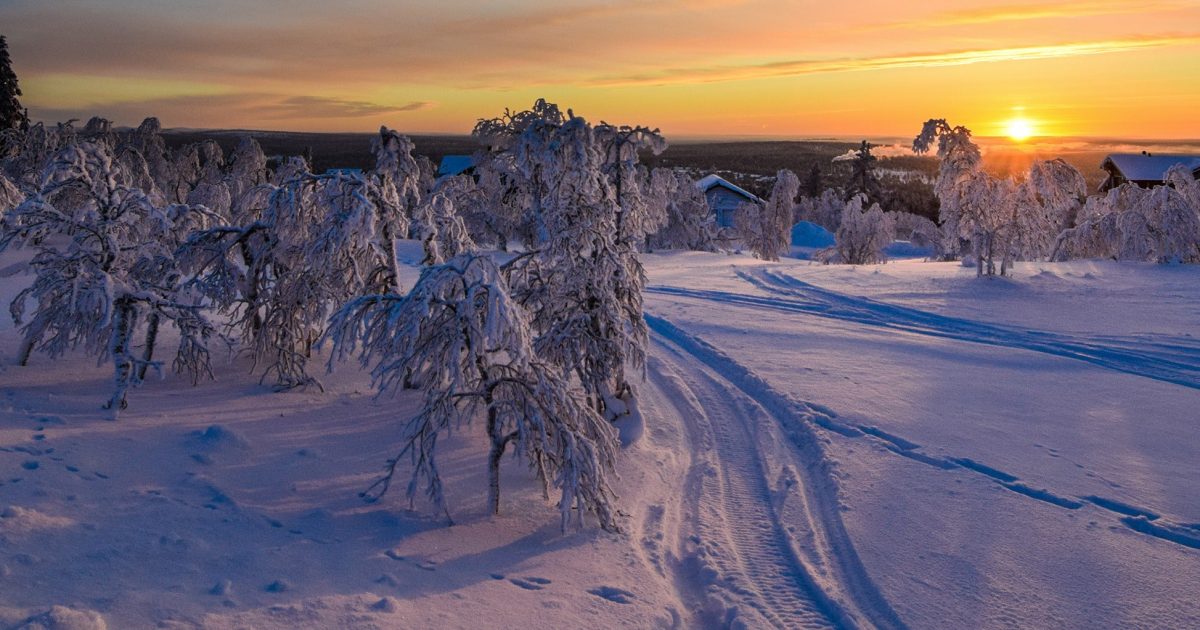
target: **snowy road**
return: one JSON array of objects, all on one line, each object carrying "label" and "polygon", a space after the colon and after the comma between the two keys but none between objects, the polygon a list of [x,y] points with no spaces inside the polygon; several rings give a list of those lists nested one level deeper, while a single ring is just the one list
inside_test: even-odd
[{"label": "snowy road", "polygon": [[650,370],[653,385],[678,407],[694,456],[685,483],[680,559],[676,567],[683,596],[700,604],[699,622],[716,627],[742,623],[747,627],[903,627],[901,622],[867,577],[841,522],[834,483],[828,474],[818,441],[798,409],[751,386],[748,392],[738,385],[738,373],[725,374],[711,366],[703,345],[661,318],[647,318],[655,334]]},{"label": "snowy road", "polygon": [[[1174,393],[1164,399],[1164,411],[1200,389],[1200,345],[1191,334],[1148,333],[1118,334],[1049,330],[957,317],[857,296],[800,280],[787,270],[747,266],[711,283],[699,276],[648,288],[647,320],[654,335],[648,375],[663,404],[675,406],[693,457],[683,489],[675,581],[700,626],[715,627],[741,622],[750,627],[902,627],[958,617],[988,627],[1021,619],[1034,624],[1064,622],[1063,611],[1076,608],[1068,594],[1082,588],[1086,601],[1108,591],[1112,600],[1134,604],[1105,623],[1132,622],[1147,612],[1175,620],[1194,619],[1190,605],[1172,607],[1172,596],[1141,597],[1155,566],[1185,568],[1200,546],[1200,527],[1186,502],[1171,501],[1145,482],[1150,465],[1191,471],[1186,459],[1172,465],[1161,448],[1148,464],[1114,467],[1115,441],[1093,455],[1068,459],[1063,451],[1079,452],[1079,442],[1032,443],[1030,451],[1071,468],[1045,467],[1004,445],[978,441],[994,428],[957,422],[936,425],[968,437],[930,444],[929,434],[896,429],[897,417],[839,413],[804,396],[843,408],[847,390],[824,391],[815,383],[845,378],[889,345],[873,346],[894,331],[907,344],[934,344],[948,364],[998,351],[996,370],[1067,370],[1082,382],[1121,382]],[[840,470],[876,471],[907,470],[906,478],[879,478],[894,489],[877,494],[892,503],[937,495],[938,511],[961,499],[971,505],[967,530],[986,526],[994,508],[1053,536],[1028,547],[1010,550],[1027,579],[1055,565],[1075,576],[1040,594],[1037,606],[1008,608],[1018,590],[1006,582],[922,574],[913,562],[880,558],[879,541],[861,537],[863,520],[847,535],[845,496],[877,495],[847,479]],[[1120,579],[1111,582],[1086,573],[1087,560],[1045,555],[1064,543],[1080,549],[1108,549]],[[993,548],[986,537],[954,555],[939,555],[943,537],[935,531],[928,547],[914,546],[917,557],[961,561]],[[1081,441],[1121,425],[1075,423],[1071,394],[1059,402],[1064,431],[1077,425]],[[802,358],[809,339],[819,344],[822,356],[854,371],[838,375]],[[1106,614],[1082,605],[1073,619],[1095,623]],[[1172,416],[1159,416],[1141,429],[1156,437]],[[1012,427],[1037,433],[1055,426],[1026,421]],[[1168,591],[1185,590],[1190,569],[1184,569]],[[956,602],[991,603],[950,613]],[[871,401],[872,391],[850,389],[852,396]],[[931,599],[924,605],[905,596],[912,591]],[[922,515],[905,513],[897,519],[921,522]],[[986,412],[1006,419],[1010,412],[997,407]],[[868,459],[851,463],[842,459],[852,452]],[[925,414],[938,418],[944,410],[925,406]],[[938,368],[913,370],[914,374],[938,374]],[[775,344],[761,342],[787,331]]]}]

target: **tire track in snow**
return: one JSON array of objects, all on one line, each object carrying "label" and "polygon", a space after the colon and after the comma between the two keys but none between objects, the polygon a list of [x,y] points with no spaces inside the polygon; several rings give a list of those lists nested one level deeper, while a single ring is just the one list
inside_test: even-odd
[{"label": "tire track in snow", "polygon": [[694,503],[688,506],[686,548],[680,570],[685,589],[702,602],[704,621],[713,625],[730,625],[821,628],[838,627],[847,624],[835,622],[841,616],[790,548],[773,506],[770,488],[742,417],[747,411],[742,402],[732,400],[733,393],[707,374],[693,371],[685,376],[681,368],[671,367],[659,356],[650,361],[657,385],[675,401],[694,400],[686,412],[688,437],[696,451],[705,453],[689,473],[686,498]]},{"label": "tire track in snow", "polygon": [[1065,334],[1025,329],[950,317],[830,291],[782,274],[761,270],[754,274],[737,270],[738,277],[761,289],[773,293],[775,298],[721,291],[692,289],[677,287],[648,287],[646,292],[800,313],[934,337],[1037,352],[1084,362],[1104,368],[1200,390],[1200,349],[1184,339],[1144,344],[1144,339],[1121,340],[1110,336],[1091,340]]},{"label": "tire track in snow", "polygon": [[1029,350],[1082,361],[1105,368],[1194,388],[1200,389],[1200,348],[1191,339],[1169,338],[1169,343],[1153,342],[1144,336],[1128,339],[1112,336],[1085,338],[1068,334],[1042,331],[951,317],[836,292],[821,288],[788,275],[762,269],[757,276],[738,271],[740,277],[770,292],[817,301],[833,307],[832,313],[860,315],[861,320],[878,319],[881,325],[931,334],[989,345]]},{"label": "tire track in snow", "polygon": [[[703,575],[705,563],[717,565],[719,579],[728,573],[735,597],[759,611],[774,626],[905,627],[867,575],[842,524],[836,488],[815,435],[804,422],[791,417],[794,411],[763,395],[697,352],[695,340],[664,320],[647,315],[657,345],[664,350],[651,358],[652,376],[674,401],[688,402],[689,431],[701,433],[691,438],[698,453],[711,448],[711,460],[692,465],[698,472],[687,479],[688,497],[698,496],[701,504],[688,510],[702,535],[690,541],[693,546],[687,555],[702,566],[683,568],[684,572]],[[784,454],[783,488],[772,489],[763,451],[773,445]],[[728,536],[737,564],[707,538]],[[710,503],[719,498],[720,508],[714,513]],[[680,360],[670,361],[666,354],[677,353]]]},{"label": "tire track in snow", "polygon": [[[1150,510],[1113,499],[1094,495],[1070,497],[1026,484],[1017,476],[966,457],[937,457],[920,452],[921,445],[873,426],[861,424],[853,425],[840,421],[832,410],[816,404],[797,401],[775,390],[763,379],[708,343],[679,329],[665,319],[646,314],[646,319],[652,330],[669,338],[689,353],[760,402],[778,418],[793,417],[800,423],[810,422],[821,428],[847,438],[873,441],[893,453],[941,470],[955,470],[971,472],[989,480],[1012,492],[1061,508],[1075,510],[1090,505],[1116,515],[1122,525],[1135,532],[1194,549],[1200,549],[1200,528],[1172,521]],[[795,408],[791,415],[775,409]],[[803,450],[804,442],[793,439]]]}]

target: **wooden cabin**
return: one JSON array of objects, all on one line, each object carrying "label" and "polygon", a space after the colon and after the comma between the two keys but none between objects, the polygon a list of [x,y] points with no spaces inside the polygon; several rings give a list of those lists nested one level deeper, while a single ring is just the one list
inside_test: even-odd
[{"label": "wooden cabin", "polygon": [[704,177],[696,182],[696,186],[703,192],[710,208],[716,216],[716,222],[719,227],[734,227],[736,208],[743,203],[750,203],[765,204],[763,200],[755,195],[714,174]]},{"label": "wooden cabin", "polygon": [[1176,154],[1158,154],[1144,151],[1140,153],[1116,153],[1108,155],[1100,167],[1107,172],[1107,176],[1100,186],[1100,192],[1105,192],[1126,183],[1132,183],[1138,186],[1147,188],[1163,184],[1165,175],[1169,169],[1177,164],[1182,164],[1191,171],[1194,177],[1200,179],[1200,156]]}]

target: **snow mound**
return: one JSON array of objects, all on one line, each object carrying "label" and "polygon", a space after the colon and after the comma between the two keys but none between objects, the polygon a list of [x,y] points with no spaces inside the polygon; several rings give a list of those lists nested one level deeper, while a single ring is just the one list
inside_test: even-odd
[{"label": "snow mound", "polygon": [[0,514],[0,534],[7,535],[27,534],[41,530],[62,528],[74,525],[75,521],[69,518],[48,515],[33,509],[29,509],[16,506],[7,506]]},{"label": "snow mound", "polygon": [[77,610],[62,606],[53,606],[52,608],[41,614],[29,618],[16,627],[16,630],[107,630],[107,625],[99,613],[88,610]]},{"label": "snow mound", "polygon": [[835,237],[830,231],[814,223],[802,221],[793,226],[791,233],[791,243],[793,247],[822,248],[833,246],[835,242]]},{"label": "snow mound", "polygon": [[192,440],[196,445],[215,450],[223,450],[229,448],[243,449],[249,447],[249,442],[239,434],[221,425],[211,425],[205,430],[192,432]]}]

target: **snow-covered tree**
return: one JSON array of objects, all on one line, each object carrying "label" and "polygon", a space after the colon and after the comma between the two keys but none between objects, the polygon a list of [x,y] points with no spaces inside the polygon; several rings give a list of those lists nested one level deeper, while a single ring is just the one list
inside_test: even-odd
[{"label": "snow-covered tree", "polygon": [[558,488],[562,527],[593,513],[605,529],[617,529],[615,499],[608,482],[617,448],[614,429],[589,405],[581,401],[557,365],[545,363],[535,351],[533,333],[525,310],[512,298],[504,276],[489,257],[466,253],[425,270],[409,294],[364,296],[347,304],[333,317],[330,330],[336,358],[344,359],[360,347],[362,364],[369,367],[380,392],[392,391],[410,382],[419,383],[426,396],[421,411],[404,425],[399,454],[390,461],[385,475],[365,495],[376,499],[387,491],[401,463],[407,460],[413,469],[406,490],[410,502],[421,490],[442,512],[447,510],[438,464],[438,441],[451,431],[482,420],[488,433],[489,511],[500,512],[500,460],[511,447],[544,485]]},{"label": "snow-covered tree", "polygon": [[397,290],[396,258],[388,229],[407,229],[407,218],[391,215],[383,193],[370,179],[358,174],[314,175],[296,175],[270,193],[260,215],[245,214],[244,223],[214,227],[194,234],[179,251],[193,277],[192,282],[229,315],[230,323],[252,349],[256,364],[264,366],[263,378],[272,378],[279,390],[319,384],[306,370],[312,347],[323,331],[330,312],[359,294]]},{"label": "snow-covered tree", "polygon": [[1169,168],[1164,177],[1164,183],[1175,189],[1184,199],[1189,206],[1198,213],[1200,213],[1200,180],[1196,179],[1191,170],[1179,163]]},{"label": "snow-covered tree", "polygon": [[3,215],[20,204],[24,199],[24,195],[16,185],[0,170],[0,229],[4,229],[2,228],[4,220]]},{"label": "snow-covered tree", "polygon": [[971,131],[963,126],[950,126],[945,119],[931,119],[924,123],[921,133],[914,139],[912,147],[916,154],[926,154],[937,140],[936,156],[940,159],[939,175],[933,189],[939,200],[939,218],[944,232],[945,240],[943,250],[948,256],[957,257],[961,250],[960,242],[962,231],[959,224],[966,184],[974,173],[979,172],[982,157],[979,148],[971,139]]},{"label": "snow-covered tree", "polygon": [[[619,206],[611,177],[605,171],[607,156],[590,123],[570,112],[564,120],[557,107],[540,100],[530,112],[507,113],[501,123],[484,121],[476,128],[509,151],[518,187],[528,198],[538,229],[537,249],[515,259],[507,268],[515,297],[534,314],[532,323],[538,334],[535,345],[539,355],[577,377],[595,408],[609,418],[635,413],[635,390],[625,376],[626,365],[642,368],[648,332],[642,314],[642,292],[646,277],[631,239],[642,237],[618,230]],[[515,139],[505,135],[521,128]]]},{"label": "snow-covered tree", "polygon": [[1060,158],[1050,160],[1036,161],[1031,165],[1028,180],[1037,201],[1049,216],[1051,231],[1056,234],[1075,225],[1078,213],[1087,197],[1087,185],[1084,177],[1077,169]]},{"label": "snow-covered tree", "polygon": [[737,227],[744,245],[759,258],[771,261],[778,261],[779,257],[789,251],[791,229],[793,225],[796,196],[799,190],[799,180],[795,174],[787,170],[780,170],[777,175],[770,199],[764,205],[748,204],[737,212]]},{"label": "snow-covered tree", "polygon": [[647,235],[654,233],[664,225],[667,218],[661,206],[653,203],[649,173],[639,162],[641,151],[649,151],[656,155],[667,149],[667,142],[658,130],[642,126],[620,126],[602,123],[594,129],[595,138],[603,153],[603,171],[609,178],[619,210],[616,221],[619,240],[640,245]]},{"label": "snow-covered tree", "polygon": [[1110,190],[1106,195],[1090,197],[1081,212],[1078,225],[1059,234],[1051,260],[1065,260],[1073,258],[1105,258],[1165,262],[1200,262],[1200,213],[1190,200],[1196,192],[1185,178],[1191,178],[1186,169],[1172,170],[1166,179],[1182,185],[1170,186],[1164,185],[1145,190],[1129,183]]},{"label": "snow-covered tree", "polygon": [[801,221],[807,221],[820,226],[832,232],[836,232],[840,224],[842,214],[846,203],[836,189],[826,189],[816,197],[802,197],[798,202],[794,212],[793,220],[796,224]]},{"label": "snow-covered tree", "polygon": [[834,251],[838,262],[846,264],[870,264],[886,262],[884,250],[894,239],[894,224],[891,216],[885,213],[876,202],[867,209],[863,210],[864,195],[856,195],[845,205],[839,227],[835,235]]},{"label": "snow-covered tree", "polygon": [[14,184],[27,195],[36,191],[41,187],[44,168],[62,148],[76,141],[76,132],[70,122],[49,127],[41,123],[32,124],[28,129],[0,129],[0,168]]},{"label": "snow-covered tree", "polygon": [[[23,338],[20,361],[24,365],[33,349],[56,357],[79,346],[102,361],[111,358],[114,365],[114,392],[106,407],[124,409],[128,389],[142,381],[148,367],[161,365],[152,359],[160,320],[171,321],[179,331],[180,341],[173,366],[194,378],[211,374],[206,343],[213,330],[205,318],[200,297],[182,286],[180,273],[175,266],[170,212],[155,206],[143,191],[122,184],[120,169],[110,147],[105,143],[80,142],[64,147],[45,169],[40,190],[8,214],[0,240],[0,251],[16,243],[38,248],[30,264],[36,277],[31,285],[18,294],[10,307],[14,320],[22,326]],[[135,356],[134,337],[142,322],[148,324],[143,355]]]},{"label": "snow-covered tree", "polygon": [[517,162],[522,150],[519,145],[526,137],[545,136],[565,124],[567,118],[556,105],[539,98],[530,110],[514,112],[508,109],[501,117],[479,120],[471,134],[488,149],[477,161],[476,169],[480,174],[480,184],[489,198],[502,201],[495,206],[497,212],[516,223],[514,233],[528,249],[536,248],[549,237],[541,202],[554,184],[541,170],[538,164],[527,160],[524,164]]},{"label": "snow-covered tree", "polygon": [[975,171],[963,176],[959,184],[958,215],[956,223],[961,237],[969,238],[976,263],[977,275],[996,275],[996,257],[1001,259],[1000,272],[1003,276],[1014,258],[1014,242],[1019,230],[1016,221],[1020,207],[1017,202],[1017,188],[1011,179],[993,177],[981,171]]},{"label": "snow-covered tree", "polygon": [[270,180],[271,173],[267,165],[267,160],[259,143],[253,138],[249,136],[243,136],[234,150],[229,156],[226,162],[224,176],[222,182],[229,194],[231,207],[253,188],[266,183]]},{"label": "snow-covered tree", "polygon": [[[383,126],[372,142],[372,150],[376,159],[375,169],[371,173],[374,183],[382,193],[383,202],[389,209],[387,214],[394,217],[389,227],[390,236],[394,238],[409,238],[409,234],[396,231],[398,221],[402,219],[411,220],[413,213],[421,201],[423,191],[421,170],[418,163],[412,156],[413,144],[409,138]],[[413,227],[407,220],[406,225]]]},{"label": "snow-covered tree", "polygon": [[463,220],[455,211],[455,206],[447,195],[440,193],[435,193],[418,206],[413,218],[413,236],[422,242],[425,253],[422,263],[428,265],[439,264],[457,256],[475,249],[475,244],[470,235]]},{"label": "snow-covered tree", "polygon": [[851,170],[843,195],[847,201],[858,195],[866,197],[866,203],[878,202],[882,195],[882,189],[879,181],[874,172],[874,164],[878,159],[870,153],[872,146],[864,139],[859,147],[850,158]]},{"label": "snow-covered tree", "polygon": [[926,217],[906,212],[891,213],[897,237],[909,240],[915,247],[932,249],[931,258],[939,258],[944,254],[940,249],[944,242],[941,231],[935,223]]},{"label": "snow-covered tree", "polygon": [[647,249],[686,249],[698,251],[716,251],[716,226],[714,216],[703,193],[692,178],[684,172],[663,168],[652,170],[650,184],[652,203],[659,207],[666,217],[666,222],[658,231],[647,237]]}]

